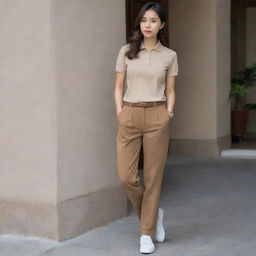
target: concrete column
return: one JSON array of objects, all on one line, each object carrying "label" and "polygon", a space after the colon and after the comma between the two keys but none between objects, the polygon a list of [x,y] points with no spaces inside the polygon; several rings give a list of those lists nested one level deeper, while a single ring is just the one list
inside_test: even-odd
[{"label": "concrete column", "polygon": [[120,184],[117,174],[116,159],[116,134],[117,122],[115,114],[114,95],[115,62],[120,46],[125,43],[125,2],[116,0],[107,1],[93,0],[89,1],[79,0],[72,1],[64,0],[23,0],[5,0],[0,3],[1,30],[3,34],[0,41],[1,56],[0,60],[1,70],[0,82],[1,90],[0,99],[1,127],[1,141],[0,156],[1,168],[0,191],[0,232],[42,237],[58,240],[68,239],[111,221],[127,215],[127,198]]},{"label": "concrete column", "polygon": [[230,0],[201,0],[197,1],[187,0],[171,0],[169,6],[170,48],[173,48],[178,53],[179,69],[179,75],[176,81],[176,92],[175,117],[171,122],[170,132],[171,136],[171,154],[183,154],[201,156],[217,156],[223,148],[230,148],[230,103],[228,97],[230,86]]},{"label": "concrete column", "polygon": [[0,171],[1,175],[0,182],[0,233],[8,233],[46,237],[56,239],[58,231],[57,211],[56,207],[57,197],[57,153],[56,92],[54,56],[50,24],[50,1],[33,0],[15,1],[4,0],[0,2],[1,39],[0,44],[0,85],[1,89],[0,98],[0,114],[1,118],[0,145]]}]

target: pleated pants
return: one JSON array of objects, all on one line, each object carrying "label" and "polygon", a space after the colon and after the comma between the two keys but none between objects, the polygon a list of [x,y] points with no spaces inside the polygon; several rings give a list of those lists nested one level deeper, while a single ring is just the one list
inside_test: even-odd
[{"label": "pleated pants", "polygon": [[[116,138],[117,152],[117,159],[118,175],[121,183],[140,221],[140,228],[141,234],[150,235],[155,234],[163,174],[167,158],[169,143],[169,124],[171,119],[165,104],[162,105],[146,107],[130,106],[124,105],[121,111],[118,115],[118,129]],[[141,145],[143,141],[143,154],[144,158],[143,167],[143,175],[144,187],[140,183],[140,179],[138,175],[138,165]]]}]

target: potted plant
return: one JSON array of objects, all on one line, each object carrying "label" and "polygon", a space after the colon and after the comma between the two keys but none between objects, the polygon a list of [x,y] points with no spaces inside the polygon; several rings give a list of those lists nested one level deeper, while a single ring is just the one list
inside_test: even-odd
[{"label": "potted plant", "polygon": [[237,72],[231,80],[231,90],[229,96],[231,99],[231,130],[232,138],[241,141],[246,131],[246,127],[248,118],[249,105],[246,102],[246,95],[248,87],[255,86],[256,80],[256,63],[253,63],[252,65],[244,69]]}]

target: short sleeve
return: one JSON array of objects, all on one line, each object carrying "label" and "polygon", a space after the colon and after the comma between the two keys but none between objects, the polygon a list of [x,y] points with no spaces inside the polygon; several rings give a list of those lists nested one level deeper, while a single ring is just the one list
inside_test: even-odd
[{"label": "short sleeve", "polygon": [[125,44],[124,47],[123,45],[119,51],[118,57],[117,58],[115,67],[115,71],[119,72],[123,72],[126,71],[125,56]]},{"label": "short sleeve", "polygon": [[171,58],[170,63],[167,70],[167,76],[177,76],[178,74],[178,64],[177,55],[175,51],[175,55],[174,53]]}]

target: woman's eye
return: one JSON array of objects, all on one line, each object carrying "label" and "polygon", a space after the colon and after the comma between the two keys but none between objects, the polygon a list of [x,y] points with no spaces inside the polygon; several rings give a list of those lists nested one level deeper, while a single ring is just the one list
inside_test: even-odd
[{"label": "woman's eye", "polygon": [[[154,20],[149,21],[155,23],[158,21]],[[146,22],[146,20],[142,20],[141,22]]]}]

